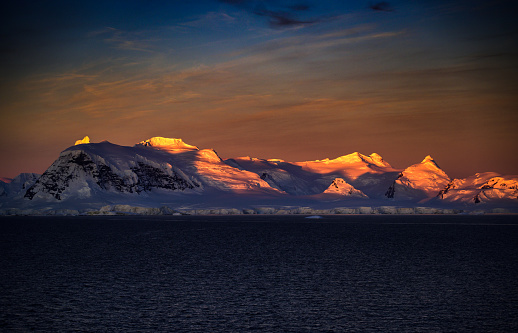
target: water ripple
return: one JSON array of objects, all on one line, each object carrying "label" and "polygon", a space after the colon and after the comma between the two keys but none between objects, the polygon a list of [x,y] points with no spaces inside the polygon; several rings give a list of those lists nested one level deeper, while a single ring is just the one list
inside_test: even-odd
[{"label": "water ripple", "polygon": [[299,217],[242,217],[214,218],[180,217],[176,219],[102,218],[1,218],[0,223],[0,328],[4,331],[24,332],[28,331],[157,332],[227,332],[231,331],[306,332],[518,332],[518,229],[512,217],[489,218],[477,216],[467,220],[450,220],[446,217],[408,217],[333,217],[329,223],[310,222]]}]

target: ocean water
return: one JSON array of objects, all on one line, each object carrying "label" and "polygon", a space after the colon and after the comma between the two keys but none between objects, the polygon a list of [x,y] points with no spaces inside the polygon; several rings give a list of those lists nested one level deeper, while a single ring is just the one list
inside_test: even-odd
[{"label": "ocean water", "polygon": [[332,216],[317,220],[306,219],[301,216],[123,217],[1,217],[0,222],[0,331],[15,332],[40,331],[62,332],[73,331],[112,332],[400,332],[518,332],[518,222],[516,216]]}]

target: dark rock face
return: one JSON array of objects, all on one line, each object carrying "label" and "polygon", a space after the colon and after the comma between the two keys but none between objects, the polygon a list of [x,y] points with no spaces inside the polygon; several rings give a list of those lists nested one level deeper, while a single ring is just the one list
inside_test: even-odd
[{"label": "dark rock face", "polygon": [[438,198],[443,199],[445,194],[454,186],[454,181],[452,181],[448,183],[445,188],[438,193],[437,197],[440,197]]},{"label": "dark rock face", "polygon": [[389,188],[385,194],[386,197],[389,198],[394,198],[395,190],[395,183],[393,183]]},{"label": "dark rock face", "polygon": [[137,192],[145,191],[149,191],[154,188],[160,188],[172,190],[179,190],[192,189],[200,186],[195,182],[188,182],[173,171],[173,175],[168,175],[162,170],[140,162],[138,162],[138,166],[130,169],[137,175],[138,179],[137,183],[135,186]]},{"label": "dark rock face", "polygon": [[260,176],[261,179],[265,181],[271,186],[275,188],[281,189],[281,187],[279,185],[271,175],[265,172],[263,172]]},{"label": "dark rock face", "polygon": [[329,187],[333,187],[337,189],[339,188],[339,187],[336,180],[334,180],[330,185]]},{"label": "dark rock face", "polygon": [[97,169],[92,172],[93,177],[96,181],[97,185],[102,188],[108,190],[112,188],[120,192],[128,192],[133,193],[133,189],[131,185],[127,185],[123,179],[112,171],[112,169],[106,165],[100,164],[101,165],[96,165]]},{"label": "dark rock face", "polygon": [[61,201],[63,192],[68,188],[74,180],[84,177],[90,177],[102,190],[113,190],[123,193],[138,193],[158,188],[173,190],[180,190],[191,189],[201,186],[193,181],[186,180],[173,171],[173,175],[169,175],[163,170],[146,164],[142,162],[138,162],[138,166],[130,168],[137,177],[137,181],[129,177],[122,177],[117,174],[107,165],[101,162],[94,162],[89,155],[81,151],[81,152],[63,156],[58,159],[40,178],[36,183],[27,190],[25,197],[32,200],[38,192],[48,193],[56,199]]},{"label": "dark rock face", "polygon": [[397,178],[393,183],[388,189],[385,194],[386,197],[389,198],[394,198],[395,192],[395,187],[397,179],[401,178],[403,175],[403,173],[400,173]]},{"label": "dark rock face", "polygon": [[473,199],[473,201],[476,205],[477,204],[481,202],[479,196],[480,192],[479,194],[475,195]]},{"label": "dark rock face", "polygon": [[54,162],[50,168],[46,170],[37,182],[27,190],[25,197],[32,200],[36,194],[40,191],[48,193],[58,200],[61,200],[61,195],[69,185],[72,180],[76,178],[78,171],[85,173],[93,173],[96,168],[95,164],[85,153],[81,152],[79,155],[75,156],[72,155],[70,160],[65,160],[61,158]]}]

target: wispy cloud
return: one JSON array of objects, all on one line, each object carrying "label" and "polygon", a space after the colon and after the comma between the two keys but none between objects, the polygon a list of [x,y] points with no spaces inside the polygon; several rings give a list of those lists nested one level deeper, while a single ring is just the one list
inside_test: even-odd
[{"label": "wispy cloud", "polygon": [[210,27],[218,27],[232,25],[238,22],[239,18],[232,14],[224,12],[216,12],[212,11],[187,21],[179,24],[180,26],[189,27],[201,27],[205,28]]},{"label": "wispy cloud", "polygon": [[235,7],[257,16],[266,18],[271,28],[293,28],[316,24],[316,23],[330,19],[327,17],[311,16],[311,6],[307,3],[285,3],[281,1],[276,3],[262,1],[244,0],[219,0],[220,2],[232,5]]},{"label": "wispy cloud", "polygon": [[[147,38],[143,38],[134,33],[131,33],[114,28],[108,28],[103,32],[108,36],[104,38],[104,41],[110,44],[119,49],[125,50],[138,51],[149,52],[153,52],[153,46],[149,43],[157,40],[155,39]],[[102,35],[99,32],[98,35]]]},{"label": "wispy cloud", "polygon": [[[180,114],[191,119],[202,113],[205,120],[225,119],[241,114],[261,114],[265,110],[276,112],[293,112],[312,108],[321,110],[326,107],[336,111],[341,107],[351,106],[350,101],[356,99],[353,94],[358,94],[361,87],[350,78],[355,76],[355,71],[350,72],[348,68],[363,68],[367,63],[344,64],[344,55],[352,52],[361,58],[364,52],[369,52],[369,43],[345,51],[338,49],[330,53],[326,50],[334,47],[368,42],[377,43],[382,40],[399,36],[401,32],[376,32],[372,26],[362,26],[352,29],[345,29],[320,35],[304,35],[287,37],[259,44],[233,55],[232,59],[211,65],[194,66],[182,69],[172,66],[156,65],[154,57],[130,67],[130,59],[116,59],[86,66],[73,72],[64,73],[33,82],[30,86],[33,92],[38,91],[38,103],[50,106],[49,114],[61,117],[65,114],[74,112],[93,119],[136,120],[139,116],[156,118],[162,116],[168,119],[174,114]],[[342,86],[349,86],[348,93],[344,94]],[[320,65],[313,62],[321,57]],[[106,33],[113,33],[111,28]]]},{"label": "wispy cloud", "polygon": [[313,24],[319,21],[321,19],[314,18],[306,20],[300,19],[295,16],[293,12],[283,11],[277,11],[269,10],[265,8],[259,7],[254,10],[254,14],[268,18],[269,24],[273,27],[288,27],[308,25]]},{"label": "wispy cloud", "polygon": [[154,45],[161,40],[157,31],[151,31],[143,30],[131,32],[112,27],[104,27],[106,28],[91,31],[87,33],[87,37],[92,38],[100,38],[106,43],[114,48],[131,51],[156,52],[158,48]]}]

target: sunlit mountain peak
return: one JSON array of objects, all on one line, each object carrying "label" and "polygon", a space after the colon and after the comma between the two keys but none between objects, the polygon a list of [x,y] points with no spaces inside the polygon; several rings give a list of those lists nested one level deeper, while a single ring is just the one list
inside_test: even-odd
[{"label": "sunlit mountain peak", "polygon": [[77,140],[75,143],[75,145],[83,144],[87,144],[90,143],[90,138],[87,136],[86,136],[81,140]]},{"label": "sunlit mountain peak", "polygon": [[153,147],[162,147],[170,149],[180,149],[199,150],[198,147],[184,143],[181,138],[171,138],[157,137],[153,137],[147,140],[139,142],[138,145]]},{"label": "sunlit mountain peak", "polygon": [[415,164],[405,169],[394,182],[394,183],[385,194],[389,198],[394,198],[408,200],[410,199],[425,200],[435,197],[440,191],[446,187],[451,180],[447,174],[441,169],[429,154],[421,163]]},{"label": "sunlit mountain peak", "polygon": [[381,164],[385,165],[387,164],[380,155],[376,153],[373,153],[369,155],[369,156],[374,163],[375,161],[375,164]]},{"label": "sunlit mountain peak", "polygon": [[350,154],[342,156],[328,162],[352,163],[362,162],[363,163],[372,164],[383,167],[390,167],[390,165],[386,162],[383,159],[379,154],[375,153],[370,154],[369,156],[362,154],[358,152],[355,152]]},{"label": "sunlit mountain peak", "polygon": [[441,169],[440,167],[437,163],[433,158],[432,156],[428,155],[421,161],[423,162],[419,163],[423,165],[429,165],[427,166],[438,168],[436,169]]}]

